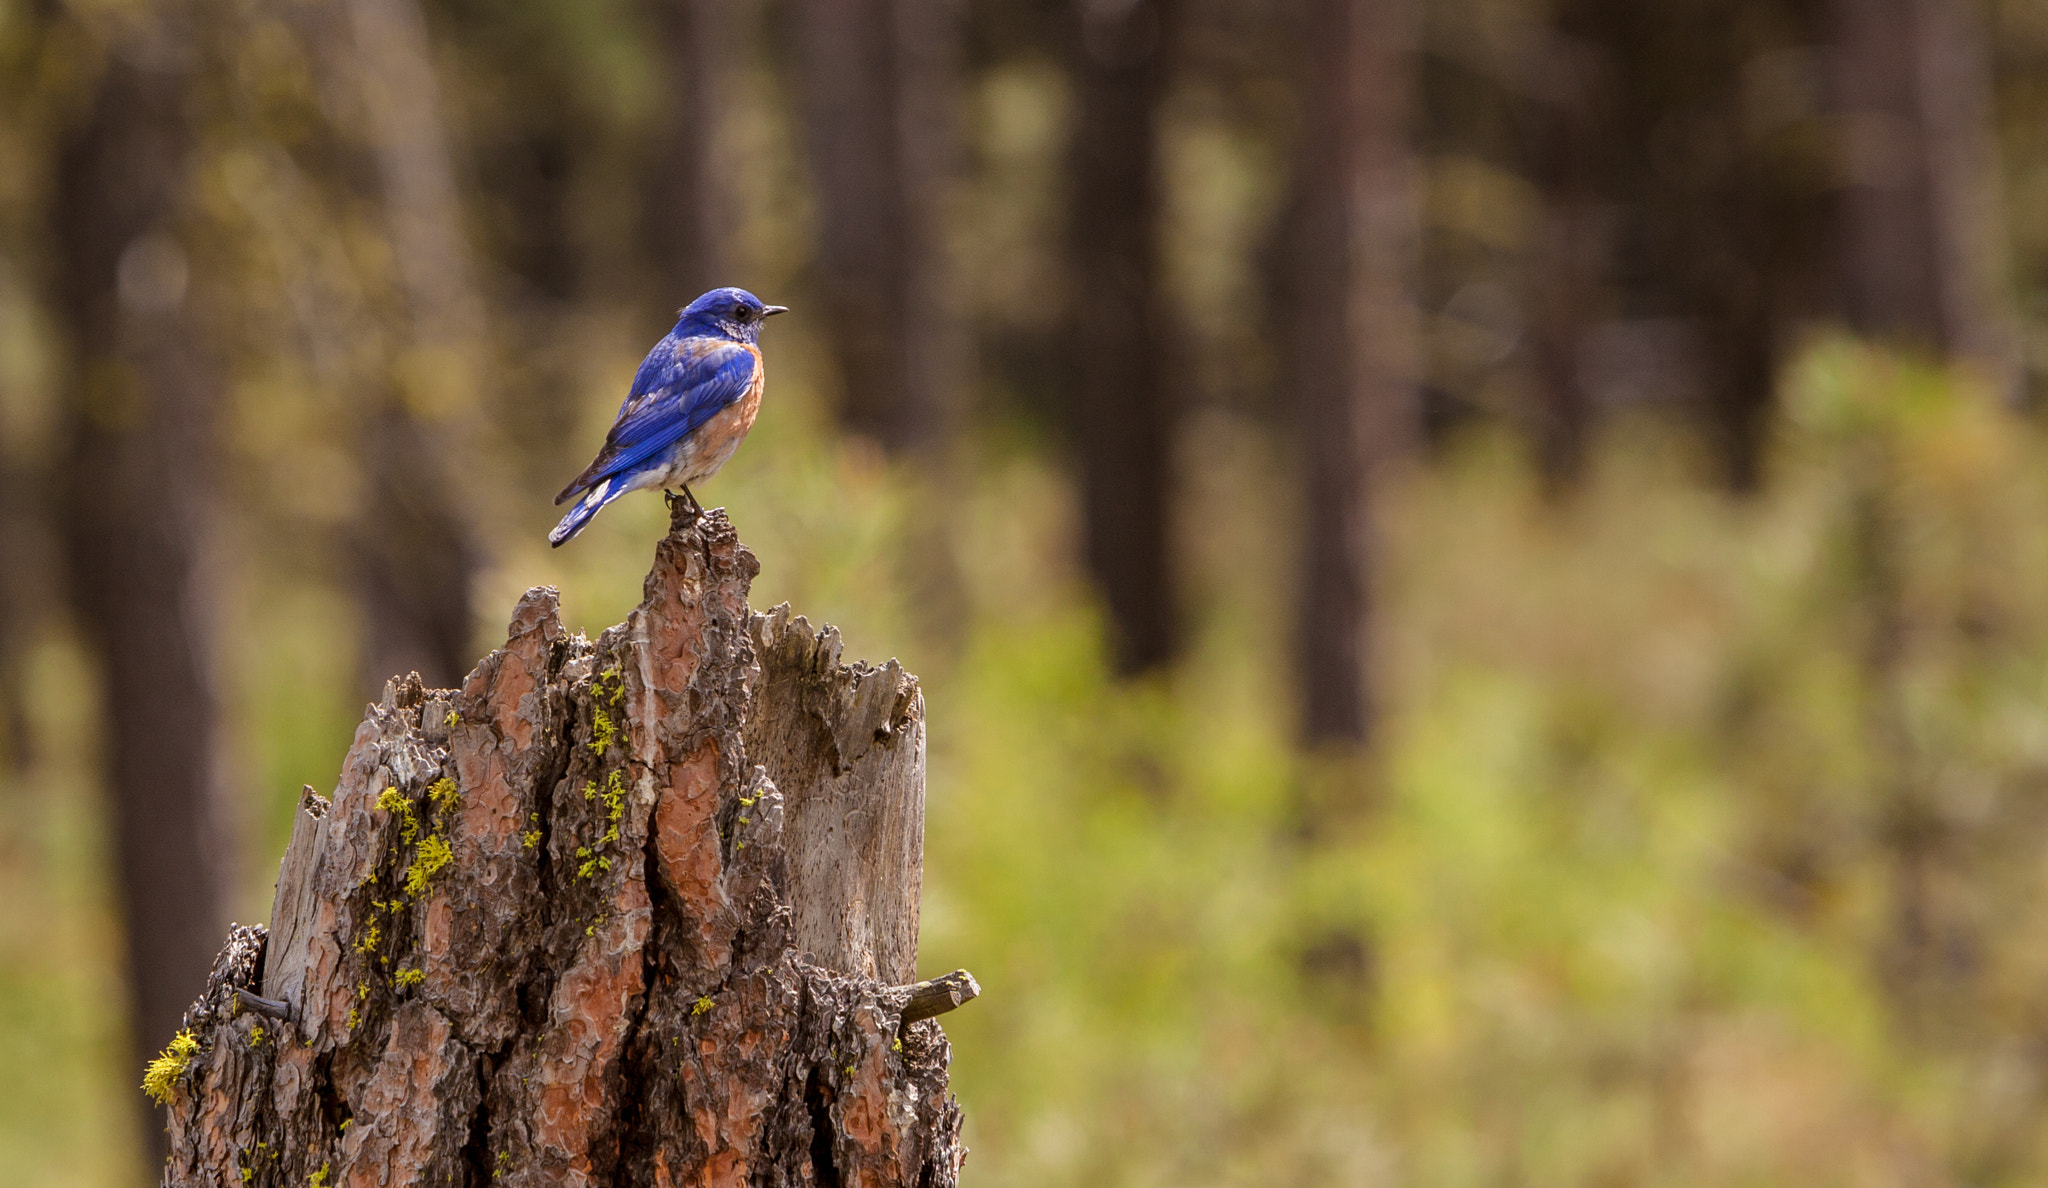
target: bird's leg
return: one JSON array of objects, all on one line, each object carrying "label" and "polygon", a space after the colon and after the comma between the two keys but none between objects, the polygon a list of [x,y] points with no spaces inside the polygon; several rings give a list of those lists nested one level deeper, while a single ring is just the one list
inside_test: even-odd
[{"label": "bird's leg", "polygon": [[693,522],[702,516],[704,511],[686,484],[681,487],[682,495],[678,496],[674,491],[664,488],[663,493],[666,505],[672,512],[677,504],[683,503],[690,509]]}]

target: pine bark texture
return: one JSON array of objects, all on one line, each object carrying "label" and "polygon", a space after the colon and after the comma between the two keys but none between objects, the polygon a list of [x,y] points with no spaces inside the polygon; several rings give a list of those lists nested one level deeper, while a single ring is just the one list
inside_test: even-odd
[{"label": "pine bark texture", "polygon": [[[759,566],[719,511],[694,522],[680,512],[658,550],[640,608],[594,641],[564,631],[553,589],[531,589],[516,606],[506,642],[452,691],[396,680],[361,724],[331,802],[308,792],[281,870],[271,930],[237,929],[186,1024],[202,1046],[172,1089],[167,1185],[256,1185],[547,1184],[954,1185],[962,1159],[959,1106],[947,1091],[948,1045],[936,1022],[903,1020],[934,991],[892,984],[914,965],[923,788],[923,708],[915,680],[896,667],[839,666],[836,632],[814,633],[786,610],[750,616],[746,591]],[[238,988],[289,1004],[289,1022],[235,1007]]]}]

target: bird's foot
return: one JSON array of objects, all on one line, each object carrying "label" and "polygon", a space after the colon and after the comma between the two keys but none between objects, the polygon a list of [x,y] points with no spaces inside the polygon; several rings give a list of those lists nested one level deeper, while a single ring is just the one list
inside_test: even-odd
[{"label": "bird's foot", "polygon": [[663,494],[667,506],[672,512],[679,504],[689,511],[692,522],[702,517],[705,511],[685,485],[680,496],[673,490],[664,489]]}]

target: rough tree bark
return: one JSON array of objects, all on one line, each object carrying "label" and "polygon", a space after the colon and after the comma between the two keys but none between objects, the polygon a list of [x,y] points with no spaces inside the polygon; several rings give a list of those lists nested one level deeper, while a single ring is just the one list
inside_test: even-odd
[{"label": "rough tree bark", "polygon": [[920,986],[904,986],[914,965],[923,796],[923,707],[916,680],[897,667],[840,666],[838,636],[777,611],[750,616],[745,597],[758,565],[717,510],[694,522],[678,511],[633,615],[594,641],[565,633],[553,589],[531,589],[515,608],[507,641],[452,691],[397,679],[362,722],[331,802],[308,791],[282,866],[270,931],[237,929],[185,1023],[196,1045],[154,1071],[171,1104],[168,1185],[301,1184],[566,1184],[953,1185],[962,1161],[959,1108],[947,1091],[948,1042],[930,1016],[979,992],[964,972]]}]

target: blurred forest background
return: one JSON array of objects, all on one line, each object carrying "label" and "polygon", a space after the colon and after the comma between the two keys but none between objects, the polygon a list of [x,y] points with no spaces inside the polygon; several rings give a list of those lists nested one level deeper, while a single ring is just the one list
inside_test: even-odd
[{"label": "blurred forest background", "polygon": [[262,920],[300,784],[329,788],[362,706],[395,671],[450,685],[493,643],[520,589],[558,583],[569,621],[595,634],[631,607],[664,515],[657,498],[626,500],[556,553],[549,497],[592,453],[641,355],[697,291],[732,282],[797,310],[769,327],[770,396],[751,441],[701,495],[728,508],[763,564],[755,605],[783,600],[923,676],[932,722],[924,962],[973,968],[988,994],[950,1020],[976,1184],[2013,1185],[2048,1181],[2048,219],[2048,0],[0,0],[0,1185],[139,1185],[152,1177],[140,1070],[195,991],[230,919]]}]

